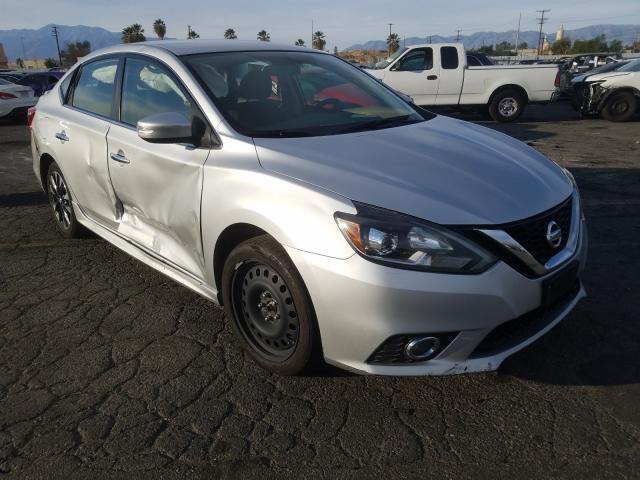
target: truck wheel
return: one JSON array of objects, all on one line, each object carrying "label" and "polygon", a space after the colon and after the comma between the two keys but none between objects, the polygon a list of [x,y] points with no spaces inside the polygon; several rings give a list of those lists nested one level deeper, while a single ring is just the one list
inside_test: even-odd
[{"label": "truck wheel", "polygon": [[615,122],[625,122],[631,119],[637,110],[638,102],[634,94],[630,92],[619,92],[621,93],[614,94],[608,99],[601,113],[602,117],[607,120]]},{"label": "truck wheel", "polygon": [[282,375],[297,375],[321,364],[321,346],[313,306],[303,281],[294,265],[280,244],[267,234],[244,241],[230,253],[224,265],[222,275],[222,291],[226,317],[231,320],[233,328],[245,351],[263,368]]},{"label": "truck wheel", "polygon": [[493,120],[503,123],[512,122],[518,119],[524,110],[526,104],[526,100],[522,93],[516,90],[510,89],[506,89],[495,94],[489,106],[489,114]]}]

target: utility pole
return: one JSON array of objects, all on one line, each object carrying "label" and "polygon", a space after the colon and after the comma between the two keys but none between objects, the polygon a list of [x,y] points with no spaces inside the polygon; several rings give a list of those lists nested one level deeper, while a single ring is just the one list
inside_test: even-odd
[{"label": "utility pole", "polygon": [[62,63],[61,54],[59,46],[58,30],[57,26],[54,25],[52,28],[52,36],[54,36],[55,37],[57,50],[60,68],[64,67],[63,66]]},{"label": "utility pole", "polygon": [[460,38],[460,35],[462,30],[458,29],[456,34],[456,42],[459,42]]},{"label": "utility pole", "polygon": [[431,44],[432,42],[432,35],[429,35],[428,38],[428,43]]},{"label": "utility pole", "polygon": [[189,24],[188,26],[188,30],[187,39],[190,39],[191,35],[191,28]]},{"label": "utility pole", "polygon": [[[390,39],[392,32],[392,26],[395,24],[389,23],[389,39]],[[390,48],[390,44],[388,41],[388,53],[389,57],[391,55]]]},{"label": "utility pole", "polygon": [[541,10],[537,10],[537,13],[540,13],[540,17],[538,19],[540,27],[539,34],[538,46],[537,55],[537,59],[538,59],[541,53],[543,41],[542,32],[543,27],[544,23],[550,19],[546,18],[545,20],[545,14],[551,10],[549,9],[543,9]]},{"label": "utility pole", "polygon": [[518,25],[516,36],[516,42],[515,49],[516,59],[518,55],[519,36],[520,34],[521,22],[521,18],[522,16],[520,12],[519,16]]},{"label": "utility pole", "polygon": [[314,22],[312,19],[311,24],[311,45],[310,43],[311,48],[314,48],[313,42],[314,36]]}]

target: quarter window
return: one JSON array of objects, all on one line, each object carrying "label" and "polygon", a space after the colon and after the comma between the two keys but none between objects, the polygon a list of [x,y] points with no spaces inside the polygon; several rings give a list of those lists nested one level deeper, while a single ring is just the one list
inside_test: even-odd
[{"label": "quarter window", "polygon": [[115,80],[118,63],[118,59],[105,59],[89,63],[83,67],[76,85],[73,92],[73,97],[71,103],[74,107],[80,108],[89,112],[104,116],[111,116],[113,95],[115,88]]},{"label": "quarter window", "polygon": [[443,69],[457,69],[459,65],[458,54],[458,50],[454,47],[447,46],[445,47],[441,47],[441,64]]},{"label": "quarter window", "polygon": [[177,112],[192,117],[192,105],[186,94],[165,68],[155,62],[144,59],[134,58],[127,58],[125,65],[124,78],[122,90],[121,109],[121,121],[130,125],[136,125],[139,120],[150,115],[168,112]]}]

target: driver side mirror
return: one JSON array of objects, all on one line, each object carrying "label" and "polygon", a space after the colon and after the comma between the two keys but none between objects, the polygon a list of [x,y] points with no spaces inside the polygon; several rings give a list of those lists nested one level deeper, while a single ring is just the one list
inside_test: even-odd
[{"label": "driver side mirror", "polygon": [[150,115],[141,119],[137,122],[137,131],[140,138],[151,143],[194,143],[195,135],[193,120],[178,112],[165,112],[162,113]]}]

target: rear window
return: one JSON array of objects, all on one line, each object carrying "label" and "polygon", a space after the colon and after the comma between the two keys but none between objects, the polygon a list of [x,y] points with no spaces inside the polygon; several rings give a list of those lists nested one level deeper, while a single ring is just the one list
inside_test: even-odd
[{"label": "rear window", "polygon": [[446,47],[441,47],[441,64],[443,69],[457,69],[459,65],[458,54],[457,48],[448,46],[444,46]]}]

